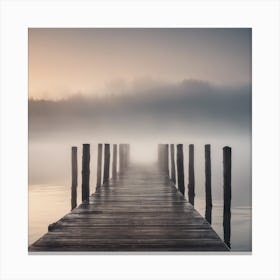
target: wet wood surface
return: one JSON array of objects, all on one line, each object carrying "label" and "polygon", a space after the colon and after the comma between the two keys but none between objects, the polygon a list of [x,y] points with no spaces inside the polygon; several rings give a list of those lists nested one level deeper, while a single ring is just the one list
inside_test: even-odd
[{"label": "wet wood surface", "polygon": [[193,207],[174,186],[164,172],[160,172],[156,167],[132,166],[115,180],[111,180],[100,188],[96,193],[90,196],[89,203],[83,203],[48,228],[50,231],[29,247],[29,252],[64,251],[75,251],[112,252],[145,251],[149,252],[192,251],[228,251],[229,249],[207,222]]}]

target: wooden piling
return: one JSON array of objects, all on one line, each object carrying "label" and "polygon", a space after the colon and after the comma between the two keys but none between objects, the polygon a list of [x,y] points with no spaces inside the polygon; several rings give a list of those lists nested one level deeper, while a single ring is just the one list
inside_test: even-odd
[{"label": "wooden piling", "polygon": [[189,146],[189,175],[188,192],[188,199],[191,204],[194,205],[195,189],[195,185],[194,168],[194,146],[195,145],[191,144]]},{"label": "wooden piling", "polygon": [[180,192],[184,195],[185,193],[184,173],[184,161],[183,150],[183,146],[182,144],[178,144],[177,147],[177,174],[178,188]]},{"label": "wooden piling", "polygon": [[165,161],[164,155],[164,151],[165,149],[164,144],[161,144],[160,149],[160,155],[161,153],[160,158],[160,165],[161,171],[165,172],[165,163],[164,159]]},{"label": "wooden piling", "polygon": [[103,178],[103,184],[108,182],[109,181],[110,167],[110,144],[104,144],[104,161]]},{"label": "wooden piling", "polygon": [[162,171],[163,169],[163,144],[158,144],[158,165],[160,170]]},{"label": "wooden piling", "polygon": [[120,144],[119,147],[119,159],[120,169],[120,173],[123,173],[125,169],[129,166],[129,152],[130,154],[129,148],[130,150],[129,144]]},{"label": "wooden piling", "polygon": [[176,183],[176,176],[175,163],[174,148],[174,144],[170,144],[170,155],[171,171],[171,180],[175,185]]},{"label": "wooden piling", "polygon": [[112,169],[112,178],[115,179],[117,178],[117,144],[113,144],[113,154]]},{"label": "wooden piling", "polygon": [[127,144],[127,152],[126,156],[127,160],[127,169],[129,167],[130,163],[130,144]]},{"label": "wooden piling", "polygon": [[97,182],[96,187],[97,189],[101,187],[102,166],[102,144],[99,143],[98,145],[98,149],[97,166]]},{"label": "wooden piling", "polygon": [[71,194],[71,210],[75,208],[76,208],[77,204],[77,147],[72,147],[71,152],[72,171],[72,177]]},{"label": "wooden piling", "polygon": [[124,144],[119,144],[119,172],[122,174],[124,170]]},{"label": "wooden piling", "polygon": [[211,148],[210,144],[206,144],[205,147],[205,194],[206,200],[205,217],[207,221],[211,224],[212,220],[212,200],[211,181]]},{"label": "wooden piling", "polygon": [[89,188],[90,170],[90,144],[83,144],[83,148],[82,165],[82,201],[84,202],[89,201]]},{"label": "wooden piling", "polygon": [[231,148],[227,146],[223,148],[223,186],[224,198],[223,219],[224,237],[224,241],[230,249],[231,245],[230,243],[231,229]]},{"label": "wooden piling", "polygon": [[128,148],[127,144],[123,144],[123,159],[124,163],[123,161],[124,170],[126,170],[128,163],[127,152]]},{"label": "wooden piling", "polygon": [[168,144],[164,144],[163,149],[163,161],[164,171],[169,177],[169,146]]}]

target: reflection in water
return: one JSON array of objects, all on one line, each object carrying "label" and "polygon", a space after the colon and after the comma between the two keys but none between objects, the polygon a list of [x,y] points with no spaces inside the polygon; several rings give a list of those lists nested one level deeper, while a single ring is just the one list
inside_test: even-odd
[{"label": "reflection in water", "polygon": [[[28,209],[29,213],[28,228],[28,243],[30,244],[34,242],[47,232],[48,228],[48,225],[55,222],[65,215],[66,213],[70,212],[71,206],[71,188],[63,186],[37,185],[30,185],[29,188],[29,205]],[[78,198],[78,205],[81,200],[80,187],[79,185]]]},{"label": "reflection in water", "polygon": [[[252,250],[251,227],[251,207],[231,207],[230,228],[229,243],[231,251],[247,251],[247,252]],[[213,206],[211,215],[212,221],[211,219],[212,224],[211,224],[213,228],[220,237],[220,238],[224,239],[223,214],[223,206],[222,201],[213,201]],[[205,200],[201,198],[197,197],[196,200],[196,209],[201,213],[206,213]]]}]

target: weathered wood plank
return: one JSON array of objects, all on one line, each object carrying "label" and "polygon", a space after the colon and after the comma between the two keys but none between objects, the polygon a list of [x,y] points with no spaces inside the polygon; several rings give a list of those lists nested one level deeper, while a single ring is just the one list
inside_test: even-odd
[{"label": "weathered wood plank", "polygon": [[29,247],[29,252],[52,251],[93,251],[97,252],[146,251],[225,251],[229,249],[208,223],[193,207],[174,186],[163,172],[156,168],[148,167],[131,166],[126,169],[117,180],[109,181],[105,188],[101,188],[94,194],[90,196],[89,203],[83,203],[51,226],[49,232]]}]

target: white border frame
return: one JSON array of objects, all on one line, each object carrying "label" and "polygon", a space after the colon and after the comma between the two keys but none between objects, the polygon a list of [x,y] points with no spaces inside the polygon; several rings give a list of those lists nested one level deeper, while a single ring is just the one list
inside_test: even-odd
[{"label": "white border frame", "polygon": [[[271,1],[150,1],[133,2],[123,1],[7,1],[1,1],[1,143],[1,177],[0,210],[1,231],[0,279],[162,279],[280,279],[279,258],[279,129],[279,1]],[[48,256],[28,255],[27,247],[27,95],[27,27],[253,27],[253,254],[241,256],[209,255],[87,255],[62,255]],[[263,200],[263,192],[267,196]]]}]

